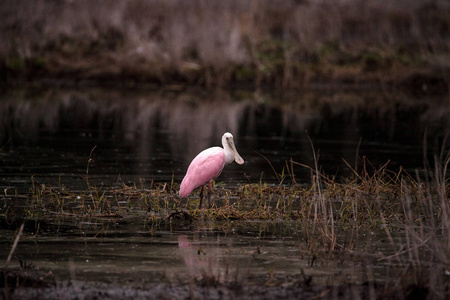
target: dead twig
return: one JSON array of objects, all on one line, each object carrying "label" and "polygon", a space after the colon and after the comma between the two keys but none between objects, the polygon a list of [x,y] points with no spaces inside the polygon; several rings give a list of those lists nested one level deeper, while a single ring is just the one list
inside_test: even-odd
[{"label": "dead twig", "polygon": [[20,238],[23,232],[24,224],[23,222],[21,226],[19,229],[18,234],[17,234],[11,250],[9,254],[5,264],[5,267],[6,269],[11,260],[12,256],[15,251],[18,244]]}]

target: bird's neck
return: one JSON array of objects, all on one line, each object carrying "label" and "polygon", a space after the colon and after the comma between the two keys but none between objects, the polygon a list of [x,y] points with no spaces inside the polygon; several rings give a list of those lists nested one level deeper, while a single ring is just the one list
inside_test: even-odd
[{"label": "bird's neck", "polygon": [[223,144],[225,156],[225,164],[231,164],[234,160],[234,152],[231,148],[227,143],[225,143]]}]

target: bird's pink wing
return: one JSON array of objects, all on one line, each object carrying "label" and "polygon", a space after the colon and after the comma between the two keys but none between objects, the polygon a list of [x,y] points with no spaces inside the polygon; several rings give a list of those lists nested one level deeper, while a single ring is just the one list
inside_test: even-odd
[{"label": "bird's pink wing", "polygon": [[191,163],[183,180],[181,184],[179,193],[182,198],[187,197],[194,189],[203,185],[220,175],[224,166],[225,159],[225,155],[222,148],[218,147],[214,147],[205,150],[196,156]]}]

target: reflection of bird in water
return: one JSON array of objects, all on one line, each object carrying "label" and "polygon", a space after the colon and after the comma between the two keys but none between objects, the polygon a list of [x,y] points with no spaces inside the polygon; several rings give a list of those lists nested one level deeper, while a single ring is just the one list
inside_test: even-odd
[{"label": "reflection of bird in water", "polygon": [[178,248],[180,256],[182,257],[187,268],[191,276],[196,280],[206,283],[217,282],[222,277],[221,275],[223,271],[221,270],[218,257],[219,257],[218,249],[214,247],[208,247],[206,253],[200,245],[192,245],[187,235],[180,235],[178,238]]},{"label": "reflection of bird in water", "polygon": [[[237,151],[234,142],[232,134],[227,132],[222,137],[222,142],[223,148],[219,147],[212,147],[205,150],[200,153],[193,159],[181,184],[179,193],[180,197],[184,198],[188,197],[193,190],[201,186],[200,198],[200,202],[199,206],[201,206],[203,195],[203,186],[209,182],[210,183],[209,187],[211,191],[211,181],[220,175],[225,165],[233,162],[234,161],[239,164],[243,164],[244,161]],[[208,202],[210,207],[210,195],[208,192]]]}]

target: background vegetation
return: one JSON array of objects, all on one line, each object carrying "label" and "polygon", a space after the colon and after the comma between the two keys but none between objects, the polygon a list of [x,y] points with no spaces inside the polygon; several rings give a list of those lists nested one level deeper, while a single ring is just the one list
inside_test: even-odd
[{"label": "background vegetation", "polygon": [[448,1],[371,0],[367,1],[354,0],[330,1],[309,0],[291,1],[199,1],[165,0],[83,1],[7,0],[0,3],[0,14],[2,21],[0,25],[0,65],[3,82],[13,79],[34,80],[41,77],[76,80],[84,79],[108,81],[145,82],[164,84],[180,83],[192,85],[219,86],[242,84],[259,87],[268,84],[278,87],[299,87],[315,83],[333,82],[350,84],[393,83],[418,88],[432,88],[439,92],[448,92],[450,64],[450,5]]}]

